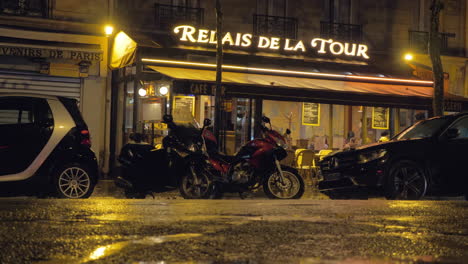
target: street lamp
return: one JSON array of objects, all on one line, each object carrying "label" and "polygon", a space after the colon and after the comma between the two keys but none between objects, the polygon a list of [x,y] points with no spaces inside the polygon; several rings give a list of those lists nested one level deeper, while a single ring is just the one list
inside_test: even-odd
[{"label": "street lamp", "polygon": [[414,57],[413,56],[411,53],[407,53],[404,55],[404,59],[407,61],[412,61]]},{"label": "street lamp", "polygon": [[112,35],[114,30],[113,26],[109,25],[106,25],[104,28],[104,33],[105,31],[106,36],[108,36]]}]

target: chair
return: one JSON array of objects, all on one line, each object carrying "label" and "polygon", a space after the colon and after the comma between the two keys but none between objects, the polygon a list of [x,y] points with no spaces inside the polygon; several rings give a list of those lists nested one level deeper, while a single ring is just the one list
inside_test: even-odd
[{"label": "chair", "polygon": [[333,150],[327,149],[322,149],[324,150],[320,150],[317,155],[319,159],[320,162],[325,156],[326,156],[333,152]]},{"label": "chair", "polygon": [[296,161],[296,167],[300,172],[304,179],[308,179],[311,183],[312,181],[312,177],[317,173],[315,173],[317,168],[316,164],[315,159],[316,156],[314,151],[313,150],[305,149],[299,149],[295,151]]}]

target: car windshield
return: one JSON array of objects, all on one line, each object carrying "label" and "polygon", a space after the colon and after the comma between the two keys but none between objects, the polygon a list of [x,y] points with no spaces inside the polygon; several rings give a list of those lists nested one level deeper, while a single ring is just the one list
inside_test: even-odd
[{"label": "car windshield", "polygon": [[419,122],[405,130],[401,134],[396,137],[397,140],[413,139],[424,138],[428,138],[434,136],[437,132],[441,130],[444,125],[448,122],[448,117],[442,117],[444,118],[439,118],[426,120]]}]

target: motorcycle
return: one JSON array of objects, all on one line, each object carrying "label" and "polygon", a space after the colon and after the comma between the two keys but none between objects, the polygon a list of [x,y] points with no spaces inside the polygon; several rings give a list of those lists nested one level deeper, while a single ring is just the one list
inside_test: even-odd
[{"label": "motorcycle", "polygon": [[[287,156],[286,147],[286,142],[283,136],[273,129],[269,117],[263,117],[260,125],[262,133],[262,137],[253,140],[244,145],[235,156],[227,156],[220,153],[215,149],[216,140],[212,133],[204,127],[202,134],[203,152],[205,156],[205,161],[197,164],[196,171],[191,175],[192,179],[201,178],[207,178],[212,181],[210,197],[215,198],[220,198],[224,192],[239,193],[242,199],[244,193],[254,191],[262,186],[265,194],[270,198],[275,199],[298,199],[302,197],[305,189],[305,185],[302,178],[295,169],[287,166],[281,165],[279,162]],[[180,187],[181,193],[187,189],[196,189],[197,185],[191,184],[193,181],[186,180],[181,183]],[[269,128],[265,125],[269,123]]]},{"label": "motorcycle", "polygon": [[[139,143],[140,142],[126,144],[122,149],[118,159],[122,166],[122,175],[115,179],[115,183],[118,187],[123,188],[127,198],[137,198],[144,199],[146,195],[173,190],[179,188],[180,180],[193,171],[193,167],[199,159],[200,155],[198,150],[201,146],[200,133],[204,128],[201,130],[193,126],[187,125],[178,125],[174,123],[172,116],[166,114],[163,118],[163,123],[166,123],[169,129],[169,133],[162,141],[162,148],[156,148],[151,145]],[[198,188],[198,193],[188,194],[185,198],[204,198],[208,197],[211,187],[208,181],[202,179],[196,183]]]}]

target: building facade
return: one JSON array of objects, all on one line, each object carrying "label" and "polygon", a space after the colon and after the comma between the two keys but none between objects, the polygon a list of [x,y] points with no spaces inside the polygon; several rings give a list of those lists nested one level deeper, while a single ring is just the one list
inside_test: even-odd
[{"label": "building facade", "polygon": [[111,1],[95,1],[15,0],[3,0],[0,4],[0,93],[30,93],[63,96],[77,99],[83,116],[89,127],[92,141],[92,148],[95,152],[103,173],[107,171],[109,136],[110,96],[110,81],[108,67],[108,39],[104,33],[104,25],[110,20]]},{"label": "building facade", "polygon": [[[340,149],[350,144],[357,145],[377,142],[384,131],[395,134],[417,121],[431,116],[432,74],[426,46],[429,26],[429,0],[410,1],[338,0],[308,1],[266,0],[223,0],[223,33],[224,55],[223,82],[223,120],[224,149],[231,154],[257,134],[255,123],[264,115],[269,116],[275,129],[283,133],[288,129],[292,131],[291,145],[296,148],[329,149]],[[111,156],[116,155],[131,133],[136,131],[144,133],[147,141],[157,144],[167,131],[160,123],[162,113],[172,113],[176,121],[188,123],[214,117],[214,93],[216,50],[216,18],[214,0],[187,0],[131,1],[121,0],[116,2],[115,8],[124,41],[114,40],[115,48],[119,42],[126,43],[126,52],[116,64],[111,131],[117,136],[111,142]],[[442,58],[446,75],[446,112],[457,112],[468,110],[468,106],[464,98],[468,95],[467,22],[468,15],[467,2],[463,0],[447,0],[441,16]],[[413,53],[414,61],[406,62],[402,58],[407,51]]]}]

